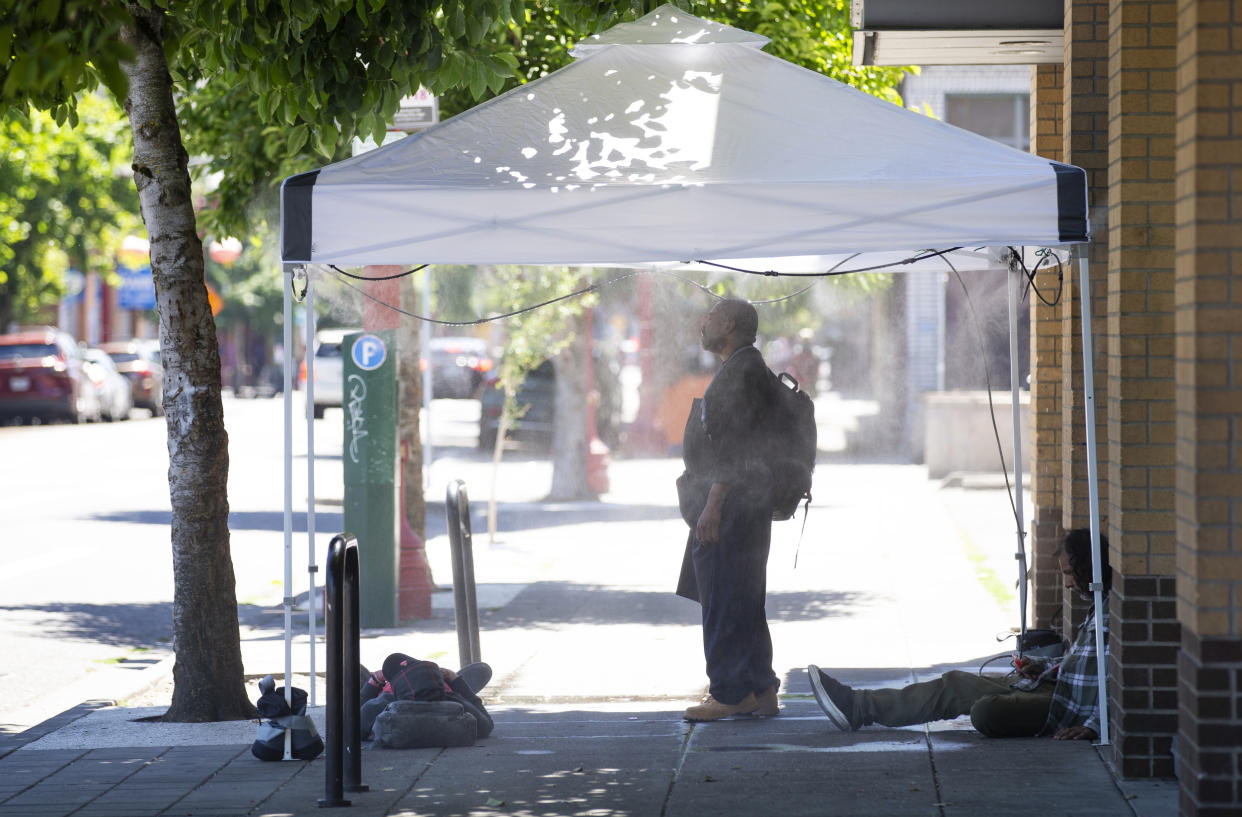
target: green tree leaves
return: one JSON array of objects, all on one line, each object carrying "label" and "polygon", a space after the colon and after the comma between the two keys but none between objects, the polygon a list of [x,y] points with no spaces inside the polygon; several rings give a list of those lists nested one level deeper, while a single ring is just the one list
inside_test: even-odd
[{"label": "green tree leaves", "polygon": [[29,107],[51,112],[57,124],[75,124],[76,95],[82,90],[94,90],[102,83],[118,98],[123,98],[127,83],[118,65],[133,55],[116,35],[128,15],[121,4],[92,2],[88,0],[8,0],[0,17],[4,22],[0,29],[0,109],[14,108],[23,112]]},{"label": "green tree leaves", "polygon": [[116,246],[126,233],[142,231],[135,188],[128,172],[129,159],[123,114],[111,100],[98,94],[87,94],[74,104],[76,127],[62,127],[53,113],[12,111],[0,121],[0,327],[39,320],[42,310],[54,304],[63,292],[63,273],[71,266],[83,271],[110,273]]}]

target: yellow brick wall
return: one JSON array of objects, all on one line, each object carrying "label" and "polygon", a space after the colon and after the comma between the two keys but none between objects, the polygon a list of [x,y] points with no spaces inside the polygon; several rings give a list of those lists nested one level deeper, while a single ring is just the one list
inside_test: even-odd
[{"label": "yellow brick wall", "polygon": [[[1063,135],[1064,161],[1083,168],[1087,174],[1092,241],[1089,247],[1092,326],[1095,358],[1094,363],[1097,457],[1100,467],[1098,485],[1101,514],[1106,514],[1108,486],[1103,474],[1107,463],[1106,405],[1107,390],[1106,367],[1108,348],[1104,318],[1107,309],[1108,217],[1108,88],[1109,0],[1074,0],[1066,3],[1063,111],[1066,125]],[[1076,269],[1065,277],[1065,287],[1059,307],[1061,322],[1060,340],[1062,361],[1062,523],[1064,528],[1085,527],[1089,522],[1087,466],[1082,367],[1079,278]]]},{"label": "yellow brick wall", "polygon": [[1242,0],[1181,1],[1178,8],[1176,138],[1175,343],[1177,470],[1176,485],[1178,618],[1198,637],[1242,637],[1242,257],[1242,35]]},{"label": "yellow brick wall", "polygon": [[1112,564],[1128,576],[1173,575],[1175,567],[1174,485],[1176,456],[1173,367],[1174,135],[1176,96],[1176,0],[1110,0],[1108,135],[1109,212],[1107,325],[1108,534],[1112,544]]},{"label": "yellow brick wall", "polygon": [[[1031,393],[1029,414],[1032,461],[1030,466],[1032,507],[1030,531],[1032,618],[1035,627],[1049,627],[1060,606],[1061,578],[1054,554],[1063,534],[1061,526],[1062,505],[1061,498],[1062,390],[1061,317],[1056,302],[1059,293],[1064,291],[1064,278],[1073,274],[1072,266],[1066,265],[1063,270],[1048,265],[1036,273],[1035,284],[1043,299],[1033,292],[1030,296],[1030,327]],[[1048,159],[1061,162],[1064,153],[1063,88],[1064,68],[1060,65],[1032,66],[1030,117],[1031,152]]]},{"label": "yellow brick wall", "polygon": [[1174,144],[1176,0],[1110,0],[1109,51],[1108,267],[1107,274],[1107,465],[1108,501],[1105,516],[1113,568],[1109,674],[1109,703],[1113,765],[1128,777],[1170,777],[1175,773],[1171,745],[1178,728],[1177,688],[1181,629],[1175,619],[1173,488],[1176,460],[1173,364]]}]

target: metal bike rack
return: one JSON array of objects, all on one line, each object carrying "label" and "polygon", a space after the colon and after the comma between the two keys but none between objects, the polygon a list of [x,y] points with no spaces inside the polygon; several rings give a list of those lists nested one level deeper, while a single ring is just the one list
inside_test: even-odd
[{"label": "metal bike rack", "polygon": [[472,547],[472,539],[468,497],[464,482],[459,479],[452,482],[447,486],[446,505],[447,526],[450,540],[452,563],[456,629],[459,647],[459,667],[481,661],[478,614]]},{"label": "metal bike rack", "polygon": [[351,806],[343,792],[363,792],[370,788],[361,782],[360,690],[359,653],[360,632],[359,619],[359,566],[357,540],[347,532],[333,536],[329,546],[325,584],[326,643],[327,663],[325,743],[325,795],[317,802],[320,807]]}]

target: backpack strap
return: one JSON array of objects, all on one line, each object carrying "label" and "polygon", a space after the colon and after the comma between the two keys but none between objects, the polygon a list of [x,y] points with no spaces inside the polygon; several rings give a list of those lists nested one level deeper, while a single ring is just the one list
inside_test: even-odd
[{"label": "backpack strap", "polygon": [[795,551],[794,569],[796,569],[800,548],[801,542],[804,536],[806,523],[809,512],[809,505],[812,498],[809,491],[805,496],[803,508],[804,512],[802,525],[800,530],[799,539]]}]

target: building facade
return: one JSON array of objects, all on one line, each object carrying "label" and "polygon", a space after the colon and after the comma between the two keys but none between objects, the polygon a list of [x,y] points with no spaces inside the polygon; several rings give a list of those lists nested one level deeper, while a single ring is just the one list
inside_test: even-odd
[{"label": "building facade", "polygon": [[[1033,608],[1035,626],[1046,626],[1059,610],[1067,627],[1084,613],[1062,594],[1052,554],[1064,530],[1089,523],[1084,407],[1094,405],[1101,529],[1109,538],[1113,568],[1108,694],[1111,736],[1108,758],[1121,776],[1178,778],[1181,814],[1193,817],[1242,813],[1242,0],[1065,0],[1056,53],[1040,45],[1056,21],[1011,19],[1012,26],[1031,25],[1031,34],[1008,32],[1008,52],[992,43],[994,55],[1031,53],[1029,134],[1033,153],[1084,168],[1088,175],[1092,229],[1089,288],[1081,292],[1076,271],[1041,270],[1039,287],[1063,293],[1051,306],[1034,299],[1031,306],[1031,380]],[[1089,301],[1094,338],[1094,400],[1084,400],[1079,303]],[[900,10],[897,0],[854,0],[855,26],[866,27],[864,8]],[[885,34],[868,32],[868,53],[884,54]],[[951,1],[936,6],[947,16],[974,4]],[[1042,5],[996,2],[993,6],[1014,11]],[[910,42],[911,32],[895,28],[893,43]],[[973,27],[962,19],[944,21],[943,29]],[[970,55],[986,63],[986,45]]]},{"label": "building facade", "polygon": [[1088,520],[1078,299],[1090,298],[1095,336],[1101,339],[1094,361],[1101,528],[1109,536],[1116,575],[1112,591],[1108,704],[1113,726],[1111,760],[1124,777],[1178,777],[1182,815],[1242,814],[1242,459],[1242,207],[1242,98],[1242,2],[1075,0],[1066,3],[1064,63],[1032,69],[1032,135],[1037,153],[1086,168],[1091,189],[1093,233],[1090,292],[1081,292],[1069,276],[1060,309],[1032,306],[1033,405],[1036,483],[1032,535],[1037,556],[1036,621],[1056,609],[1051,551],[1062,530]]}]

